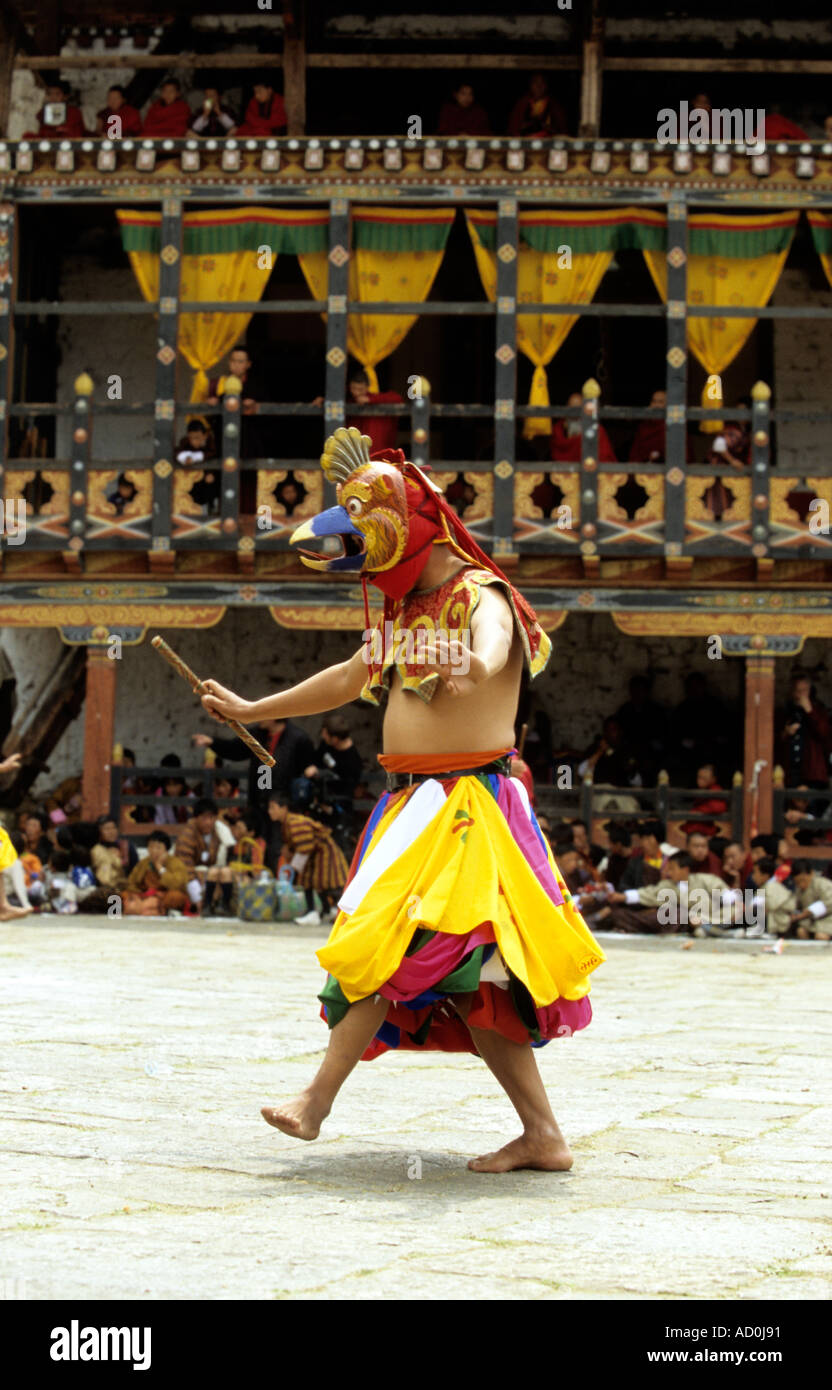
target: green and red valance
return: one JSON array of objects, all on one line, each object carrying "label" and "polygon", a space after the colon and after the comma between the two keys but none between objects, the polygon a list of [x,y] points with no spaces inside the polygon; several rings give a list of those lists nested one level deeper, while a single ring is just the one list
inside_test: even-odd
[{"label": "green and red valance", "polygon": [[443,252],[455,217],[455,209],[451,207],[423,208],[409,208],[353,207],[351,217],[353,249],[361,251],[418,253],[418,252]]},{"label": "green and red valance", "polygon": [[[242,251],[257,252],[261,246],[269,246],[274,257],[280,254],[301,254],[328,251],[329,209],[275,209],[252,207],[241,207],[216,211],[186,212],[183,217],[183,256],[199,256],[236,253]],[[161,218],[158,212],[128,209],[117,211],[125,251],[159,255]]]}]

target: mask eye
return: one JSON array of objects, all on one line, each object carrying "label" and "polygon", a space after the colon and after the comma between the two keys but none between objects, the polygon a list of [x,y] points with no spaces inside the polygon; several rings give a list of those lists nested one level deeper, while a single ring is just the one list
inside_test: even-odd
[{"label": "mask eye", "polygon": [[346,502],[346,509],[350,516],[359,516],[363,510],[363,506],[359,498],[353,497]]}]

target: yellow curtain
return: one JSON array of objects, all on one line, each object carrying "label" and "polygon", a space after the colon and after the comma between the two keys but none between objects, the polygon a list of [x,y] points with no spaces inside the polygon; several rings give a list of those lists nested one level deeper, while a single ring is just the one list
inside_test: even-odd
[{"label": "yellow curtain", "polygon": [[[538,251],[521,244],[518,255],[517,286],[517,303],[590,303],[612,259],[612,251],[572,253],[569,268],[563,267],[561,253]],[[528,404],[549,407],[550,401],[546,369],[566,339],[578,316],[517,315],[517,346],[532,363],[534,370]],[[483,288],[492,303],[496,298],[497,276],[496,254],[484,246],[476,227],[468,216],[468,226]],[[551,434],[552,420],[546,417],[529,417],[524,421],[523,438]]]},{"label": "yellow curtain", "polygon": [[[378,300],[423,302],[429,295],[444,254],[445,240],[454,215],[453,209],[382,209],[355,207],[352,213],[353,242],[348,271],[348,296],[351,301]],[[416,321],[417,315],[384,315],[352,314],[348,320],[347,350],[366,369],[371,393],[378,392],[377,365],[396,350]],[[327,298],[328,272],[327,254],[300,252],[298,258],[312,296],[323,301]],[[382,238],[393,245],[399,240],[404,243],[393,250],[363,245],[365,228],[372,234],[365,239],[377,241],[380,228]],[[411,247],[414,238],[425,243],[418,250]]]},{"label": "yellow curtain", "polygon": [[[781,274],[799,213],[795,211],[752,218],[718,214],[693,214],[689,219],[691,250],[688,258],[687,299],[688,305],[763,307],[768,303]],[[742,349],[756,326],[756,318],[688,317],[686,342],[711,378],[719,378]],[[642,253],[661,300],[667,302],[667,265],[666,252],[646,249]],[[702,405],[712,408],[721,404],[721,383],[703,389]],[[702,433],[716,433],[721,429],[721,421],[702,421]],[[712,247],[714,254],[697,253],[697,240]],[[734,254],[735,249],[758,252],[747,255]],[[766,244],[779,243],[780,249],[766,250]]]},{"label": "yellow curtain", "polygon": [[807,215],[815,246],[828,280],[832,285],[832,220],[828,215],[816,210],[808,210]]},{"label": "yellow curtain", "polygon": [[[185,255],[182,260],[180,293],[182,300],[254,301],[261,298],[272,269],[259,267],[257,255],[248,250],[217,254],[195,256]],[[208,373],[244,335],[251,317],[249,313],[227,313],[207,312],[182,314],[179,321],[178,348],[195,373],[190,399],[194,402],[204,401],[208,394]],[[159,257],[153,252],[129,251],[129,260],[145,301],[157,300],[159,292]]]}]

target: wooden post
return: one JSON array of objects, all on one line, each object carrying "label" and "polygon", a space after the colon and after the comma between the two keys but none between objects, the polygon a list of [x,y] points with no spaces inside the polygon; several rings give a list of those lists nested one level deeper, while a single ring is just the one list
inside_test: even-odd
[{"label": "wooden post", "polygon": [[116,690],[118,661],[107,657],[108,646],[88,646],[86,657],[86,682],[82,787],[82,817],[86,820],[94,820],[109,810],[111,760],[114,743]]},{"label": "wooden post", "polygon": [[11,88],[17,51],[17,42],[14,34],[3,16],[0,16],[0,134],[7,136],[11,101]]},{"label": "wooden post", "polygon": [[602,0],[593,0],[589,26],[589,36],[584,40],[582,56],[579,135],[583,137],[598,137],[600,129],[602,94],[602,77],[604,18],[602,10]]},{"label": "wooden post", "polygon": [[172,478],[174,468],[176,437],[175,406],[181,267],[183,236],[183,213],[181,199],[165,197],[162,204],[160,228],[159,305],[154,436],[152,543],[150,567],[153,572],[170,573],[176,559],[171,546]]},{"label": "wooden post", "polygon": [[284,36],[284,98],[287,115],[287,134],[292,137],[305,135],[306,113],[306,29],[305,0],[283,0]]},{"label": "wooden post", "polygon": [[[750,655],[745,658],[746,672],[744,780],[745,786],[744,827],[745,841],[747,845],[756,811],[757,833],[770,833],[772,826],[772,782],[774,751],[774,691],[775,657]],[[757,767],[756,792],[751,790],[755,780],[755,767]]]},{"label": "wooden post", "polygon": [[687,574],[693,566],[693,558],[684,554],[685,530],[687,444],[686,409],[688,373],[687,324],[686,315],[687,289],[688,239],[687,205],[681,198],[668,203],[667,240],[666,372],[665,539],[665,564],[669,575]]}]

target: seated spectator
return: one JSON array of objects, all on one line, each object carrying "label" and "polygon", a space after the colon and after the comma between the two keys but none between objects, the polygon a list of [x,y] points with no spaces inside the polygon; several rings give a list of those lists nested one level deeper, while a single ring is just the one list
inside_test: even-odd
[{"label": "seated spectator", "polygon": [[774,834],[758,834],[750,839],[749,852],[753,867],[761,858],[768,857],[776,858],[778,842],[778,837]]},{"label": "seated spectator", "polygon": [[656,819],[644,822],[639,826],[636,835],[638,843],[634,848],[619,885],[622,890],[637,888],[658,883],[662,878],[668,857],[675,851],[666,841],[666,828],[663,822]]},{"label": "seated spectator", "polygon": [[262,870],[265,862],[266,842],[260,832],[260,819],[257,813],[243,806],[239,811],[232,828],[235,844],[230,852],[231,856],[229,864],[233,879],[253,877]]},{"label": "seated spectator", "polygon": [[18,858],[17,862],[10,865],[4,872],[11,884],[19,904],[25,908],[31,905],[38,908],[45,900],[45,866],[39,856],[27,850],[23,834],[19,831],[10,833],[10,839]]},{"label": "seated spectator", "polygon": [[484,108],[476,102],[473,85],[464,79],[453,91],[450,99],[445,101],[440,110],[437,133],[443,136],[489,136],[491,132],[488,116]]},{"label": "seated spectator", "polygon": [[791,923],[796,928],[795,935],[801,939],[813,938],[818,941],[829,941],[832,937],[832,882],[818,871],[814,862],[807,859],[794,860],[793,867],[797,911],[792,914]]},{"label": "seated spectator", "polygon": [[172,843],[167,833],[161,830],[154,830],[147,838],[147,856],[136,864],[128,878],[123,899],[123,908],[126,915],[180,915],[188,903],[187,887],[189,876],[188,866],[178,857],[171,853]]},{"label": "seated spectator", "polygon": [[119,894],[124,892],[129,874],[139,861],[136,849],[131,840],[125,837],[120,838],[118,825],[114,818],[104,814],[98,821],[99,843],[92,847],[90,853],[92,867],[98,884]]},{"label": "seated spectator", "polygon": [[746,853],[742,845],[735,841],[730,841],[725,847],[722,858],[722,876],[729,887],[744,890],[751,871],[752,863],[750,855]]},{"label": "seated spectator", "polygon": [[614,890],[618,889],[632,854],[633,831],[627,822],[609,822],[604,828],[609,846],[606,857],[599,866],[603,878],[610,883]]},{"label": "seated spectator", "polygon": [[[551,459],[557,462],[580,462],[582,454],[581,425],[580,419],[571,418],[554,421],[551,436]],[[616,456],[606,430],[599,421],[597,425],[598,432],[595,456],[600,462],[616,462]],[[567,403],[568,407],[582,407],[585,401],[581,393],[574,392],[569,397]]]},{"label": "seated spectator", "polygon": [[25,852],[35,856],[44,864],[48,861],[49,855],[53,846],[46,832],[50,823],[48,818],[43,812],[31,811],[26,816],[20,827],[23,836]]},{"label": "seated spectator", "polygon": [[609,921],[612,930],[630,933],[669,934],[689,925],[695,935],[706,935],[706,928],[732,924],[737,900],[721,879],[709,873],[696,870],[687,851],[676,851],[667,857],[660,883],[610,894],[609,902],[614,905]]},{"label": "seated spectator", "polygon": [[312,762],[304,769],[304,777],[328,783],[326,795],[344,800],[351,800],[362,773],[362,759],[350,735],[349,726],[344,716],[338,713],[326,715],[321,728],[321,739]]},{"label": "seated spectator", "polygon": [[182,138],[187,134],[191,120],[191,113],[187,103],[182,97],[180,83],[172,78],[166,78],[159,88],[159,97],[150,105],[144,119],[143,135],[147,138]]},{"label": "seated spectator", "polygon": [[91,863],[90,851],[85,845],[75,843],[70,854],[70,879],[76,890],[78,911],[86,913],[105,913],[113,902],[114,896],[109,888],[98,884]]},{"label": "seated spectator", "polygon": [[[188,421],[185,434],[179,442],[176,453],[176,464],[191,468],[198,467],[217,457],[217,453],[213,432],[201,417]],[[221,482],[220,467],[203,468],[190,490],[190,495],[194,502],[213,511],[219,511]]]},{"label": "seated spectator", "polygon": [[331,833],[325,826],[309,817],[291,812],[286,794],[273,793],[268,802],[268,815],[273,822],[280,825],[284,851],[291,855],[290,864],[295,871],[297,884],[306,892],[307,913],[295,920],[301,925],[320,926],[321,917],[315,905],[315,891],[319,894],[329,917],[334,920],[337,910],[334,905],[341,893],[348,873],[347,861]]},{"label": "seated spectator", "polygon": [[96,118],[96,134],[104,138],[115,140],[139,136],[142,132],[142,122],[139,110],[127,102],[124,88],[118,84],[108,88],[106,106],[98,111]]},{"label": "seated spectator", "polygon": [[[724,425],[721,433],[715,437],[704,462],[719,466],[729,465],[739,471],[750,465],[751,449],[751,438],[747,422],[733,421]],[[718,521],[733,503],[734,495],[721,478],[717,478],[704,490],[703,499]],[[751,405],[747,397],[737,401],[740,406]]]},{"label": "seated spectator", "polygon": [[60,81],[50,84],[46,89],[46,100],[37,117],[39,123],[37,133],[27,132],[26,138],[53,139],[83,139],[87,133],[80,107],[68,101],[70,88],[68,83]]},{"label": "seated spectator", "polygon": [[604,720],[603,731],[586,752],[578,766],[578,774],[582,779],[591,773],[595,785],[617,787],[642,786],[642,778],[636,759],[630,750],[624,747],[623,733],[617,719],[609,717]]},{"label": "seated spectator", "polygon": [[60,847],[51,850],[45,875],[45,900],[52,912],[64,915],[72,915],[78,912],[78,891],[71,878],[71,857],[68,849]]},{"label": "seated spectator", "polygon": [[205,138],[221,138],[230,134],[238,120],[237,114],[228,106],[222,102],[219,90],[215,87],[205,87],[203,102],[199,112],[194,114],[190,127],[194,133]]},{"label": "seated spectator", "polygon": [[757,916],[762,918],[766,932],[772,935],[785,936],[790,930],[793,916],[796,910],[796,901],[794,895],[777,876],[777,862],[773,856],[763,855],[754,862],[751,873],[751,878],[755,893],[755,903],[758,907]]},{"label": "seated spectator", "polygon": [[[667,452],[666,439],[666,422],[664,418],[643,420],[639,424],[629,454],[629,462],[642,463],[666,463]],[[650,408],[665,410],[667,401],[666,390],[660,389],[654,392],[650,400]],[[693,446],[689,436],[686,436],[686,460],[691,463],[694,458]]]},{"label": "seated spectator", "polygon": [[686,850],[690,857],[694,872],[702,872],[722,879],[722,864],[718,856],[710,850],[707,835],[698,829],[688,833],[686,837]]},{"label": "seated spectator", "polygon": [[[787,117],[782,114],[778,104],[772,104],[767,108],[764,120],[764,138],[766,143],[781,141],[805,141],[810,138],[803,129]],[[755,138],[759,141],[761,137],[761,133],[758,129],[755,133]]]},{"label": "seated spectator", "polygon": [[[568,824],[568,829],[571,835],[571,840],[578,856],[579,867],[587,880],[598,881],[599,877],[595,861],[594,851],[602,849],[590,841],[587,823],[579,818],[573,818]],[[603,857],[603,850],[598,858]]]},{"label": "seated spectator", "polygon": [[545,137],[568,133],[568,128],[565,110],[550,94],[547,80],[541,71],[531,74],[527,90],[516,102],[509,120],[508,135],[526,138]]},{"label": "seated spectator", "polygon": [[[369,436],[372,442],[370,452],[395,447],[398,428],[398,419],[397,415],[385,416],[363,416],[348,412],[346,419],[347,427],[355,426],[361,433]],[[348,382],[348,392],[354,406],[371,406],[387,404],[404,404],[403,399],[396,391],[378,392],[369,392],[369,376],[363,368],[352,370]]]},{"label": "seated spectator", "polygon": [[258,137],[279,136],[285,134],[287,125],[287,115],[283,97],[275,91],[270,81],[263,81],[254,85],[252,97],[247,106],[243,122],[232,133],[237,136],[246,137]]},{"label": "seated spectator", "polygon": [[201,902],[204,895],[199,873],[206,874],[209,868],[217,866],[221,843],[216,827],[218,815],[217,804],[210,798],[200,798],[194,803],[192,816],[178,833],[176,844],[176,855],[185,865],[190,873],[187,888],[190,901],[197,908]]},{"label": "seated spectator", "polygon": [[[728,809],[728,802],[721,797],[711,796],[693,801],[690,810],[698,815],[680,827],[687,835],[698,831],[707,837],[715,833],[716,825],[712,819],[701,819],[701,817],[724,816]],[[704,763],[698,769],[696,775],[696,786],[704,791],[717,792],[722,790],[717,779],[714,764]]]},{"label": "seated spectator", "polygon": [[[177,754],[169,754],[162,758],[160,766],[171,769],[170,774],[163,778],[155,793],[160,797],[192,798],[193,794],[189,789],[183,777],[173,770],[181,768],[181,760]],[[188,807],[184,805],[175,806],[162,805],[154,810],[154,823],[158,825],[183,824],[188,820]]]}]

